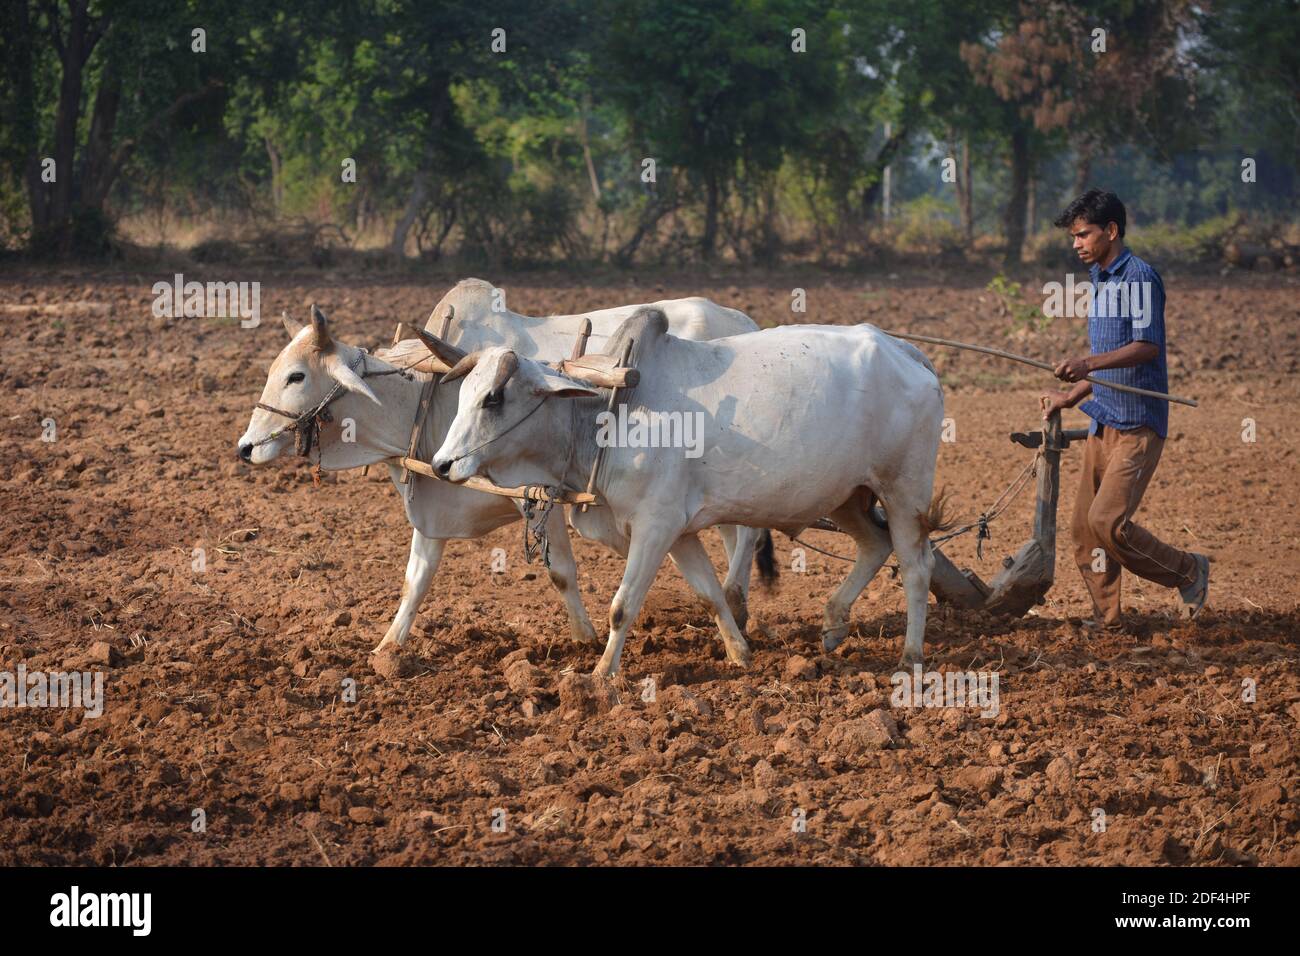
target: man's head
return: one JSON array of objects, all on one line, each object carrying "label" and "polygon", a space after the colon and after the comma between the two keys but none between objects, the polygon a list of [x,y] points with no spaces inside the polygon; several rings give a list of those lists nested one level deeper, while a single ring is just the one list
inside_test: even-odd
[{"label": "man's head", "polygon": [[1072,201],[1054,222],[1055,226],[1068,230],[1073,240],[1073,247],[1083,263],[1088,265],[1106,263],[1125,236],[1126,212],[1124,205],[1114,192],[1092,189]]}]

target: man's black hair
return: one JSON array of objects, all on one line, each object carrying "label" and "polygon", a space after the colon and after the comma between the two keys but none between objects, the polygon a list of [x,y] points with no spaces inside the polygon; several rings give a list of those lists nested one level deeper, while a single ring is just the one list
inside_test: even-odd
[{"label": "man's black hair", "polygon": [[1091,189],[1072,201],[1058,218],[1054,220],[1054,225],[1059,228],[1069,228],[1080,217],[1090,224],[1098,225],[1104,230],[1107,224],[1112,221],[1117,224],[1119,237],[1124,238],[1126,227],[1126,210],[1124,205],[1114,192]]}]

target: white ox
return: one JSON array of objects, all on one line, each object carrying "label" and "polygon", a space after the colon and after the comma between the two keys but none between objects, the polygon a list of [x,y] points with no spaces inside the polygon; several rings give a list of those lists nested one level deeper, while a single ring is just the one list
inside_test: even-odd
[{"label": "white ox", "polygon": [[[616,447],[607,439],[597,489],[606,506],[570,516],[574,527],[586,537],[608,537],[629,559],[611,607],[609,637],[595,675],[610,676],[617,672],[625,637],[666,554],[670,554],[690,584],[711,605],[730,661],[747,665],[750,654],[696,533],[722,522],[773,529],[796,535],[825,514],[854,538],[858,550],[854,566],[825,609],[824,648],[833,650],[847,633],[849,608],[892,551],[898,556],[909,609],[903,664],[921,662],[930,577],[934,561],[927,535],[943,523],[933,484],[943,416],[943,395],[934,367],[919,350],[872,327],[790,326],[708,342],[688,342],[672,336],[664,312],[647,308],[626,321],[607,347],[615,355],[630,338],[640,384],[627,392],[627,418],[699,415],[703,422],[704,455],[691,458],[680,448]],[[465,357],[447,378],[464,377],[456,418],[434,460],[434,469],[452,482],[481,474],[502,485],[581,483],[597,453],[596,398],[600,393],[505,348],[495,347]],[[870,511],[878,497],[888,516],[887,531],[873,522]]]},{"label": "white ox", "polygon": [[[314,408],[338,383],[347,389],[329,409],[335,422],[321,426],[316,461],[326,470],[355,468],[405,454],[423,383],[429,376],[373,375],[393,367],[383,359],[386,354],[401,366],[412,364],[385,350],[362,357],[361,350],[331,338],[324,317],[313,312],[313,324],[305,327],[285,318],[292,339],[272,364],[259,403],[295,414]],[[404,644],[450,538],[477,538],[521,518],[518,506],[510,499],[412,474],[406,486],[396,482],[401,469],[390,465],[390,474],[403,500],[413,532],[398,611],[376,650]],[[503,343],[520,354],[549,360],[568,356],[584,315],[535,318],[506,310],[502,291],[481,279],[460,281],[437,305],[432,317],[440,322],[449,305],[455,309],[450,339],[470,350]],[[550,549],[549,577],[566,604],[572,636],[578,641],[596,642],[596,634],[580,597],[573,555],[564,525],[563,509],[554,509],[546,525]],[[720,336],[751,331],[758,327],[745,315],[701,297],[656,302],[683,337]],[[294,443],[294,431],[267,440],[288,423],[285,418],[258,408],[237,445],[241,459],[253,464],[270,463]],[[740,617],[744,618],[754,548],[760,533],[749,529],[722,528],[722,535],[729,559],[728,596]],[[427,462],[445,437],[457,406],[458,382],[436,387],[416,456]],[[588,352],[599,352],[609,334],[641,305],[587,312],[592,324]],[[350,417],[356,424],[355,442],[341,442],[340,424]]]}]

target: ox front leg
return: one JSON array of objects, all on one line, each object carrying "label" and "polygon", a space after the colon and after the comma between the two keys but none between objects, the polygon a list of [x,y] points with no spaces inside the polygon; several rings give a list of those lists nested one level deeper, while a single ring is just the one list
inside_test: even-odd
[{"label": "ox front leg", "polygon": [[617,673],[627,632],[638,615],[650,587],[670,547],[678,537],[681,528],[668,529],[651,527],[634,530],[631,536],[628,560],[623,578],[611,604],[610,615],[610,630],[605,650],[592,675],[600,677],[612,677]]},{"label": "ox front leg", "polygon": [[405,643],[418,612],[419,607],[427,593],[445,548],[445,540],[424,537],[420,531],[414,529],[399,608],[383,639],[372,653],[391,648],[399,648]]},{"label": "ox front leg", "polygon": [[687,534],[679,538],[670,551],[672,558],[692,589],[712,607],[715,621],[723,641],[728,660],[743,667],[750,663],[751,652],[732,613],[726,596],[718,581],[711,563],[703,546],[695,534]]},{"label": "ox front leg", "polygon": [[550,559],[548,574],[553,585],[565,602],[572,637],[576,641],[587,644],[595,644],[599,640],[581,597],[578,585],[577,568],[566,526],[563,507],[554,507],[547,518],[546,529]]}]

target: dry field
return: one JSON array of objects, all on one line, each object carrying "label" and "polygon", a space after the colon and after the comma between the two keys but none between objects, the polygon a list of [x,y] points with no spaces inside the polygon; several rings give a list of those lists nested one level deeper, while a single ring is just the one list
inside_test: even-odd
[{"label": "dry field", "polygon": [[[628,641],[616,702],[582,691],[599,651],[569,643],[563,609],[540,566],[523,563],[519,525],[450,546],[407,648],[415,674],[385,681],[367,663],[397,604],[410,532],[383,468],[332,475],[317,489],[301,460],[253,469],[236,461],[235,446],[285,334],[274,316],[320,303],[341,339],[372,348],[386,343],[397,320],[421,320],[457,277],[438,273],[422,281],[289,272],[261,275],[261,327],[246,331],[234,320],[153,318],[153,273],[0,273],[0,670],[106,670],[106,711],[96,720],[71,710],[0,710],[0,864],[813,864],[1300,864],[1297,770],[1300,483],[1294,410],[1300,400],[1300,311],[1296,276],[1210,278],[1168,273],[1171,390],[1200,399],[1200,409],[1174,408],[1166,451],[1140,516],[1159,535],[1214,558],[1210,604],[1195,624],[1176,619],[1171,593],[1128,579],[1133,634],[1092,638],[1077,625],[1087,598],[1069,556],[1068,523],[1080,451],[1065,453],[1056,584],[1036,614],[1008,622],[932,607],[927,646],[930,667],[999,671],[1001,714],[985,720],[972,710],[891,708],[889,696],[904,624],[902,589],[883,571],[853,609],[854,633],[835,654],[820,652],[821,608],[847,566],[810,550],[805,573],[792,570],[792,542],[777,535],[781,582],[751,599],[754,665],[743,673],[726,666],[710,620],[671,565],[664,568]],[[933,271],[894,278],[768,274],[613,276],[585,285],[565,274],[494,276],[518,311],[541,314],[702,293],[769,323],[862,321],[992,344],[1049,359],[1087,350],[1083,321],[1059,320],[1044,333],[1020,334],[977,276]],[[927,349],[942,370],[957,440],[942,447],[938,476],[965,517],[987,506],[1028,460],[1006,433],[1032,426],[1046,377],[991,359]],[[987,580],[1029,534],[1032,488],[995,525],[981,562],[968,535],[946,550]],[[599,627],[622,570],[621,558],[576,540],[585,601]],[[845,553],[848,539],[810,532],[810,544]],[[790,289],[808,288],[808,314],[791,315]],[[339,699],[343,679],[356,680],[356,703]],[[494,547],[508,553],[505,572],[490,569]],[[192,570],[193,548],[206,549],[206,571]],[[49,418],[58,440],[41,441]]]}]

